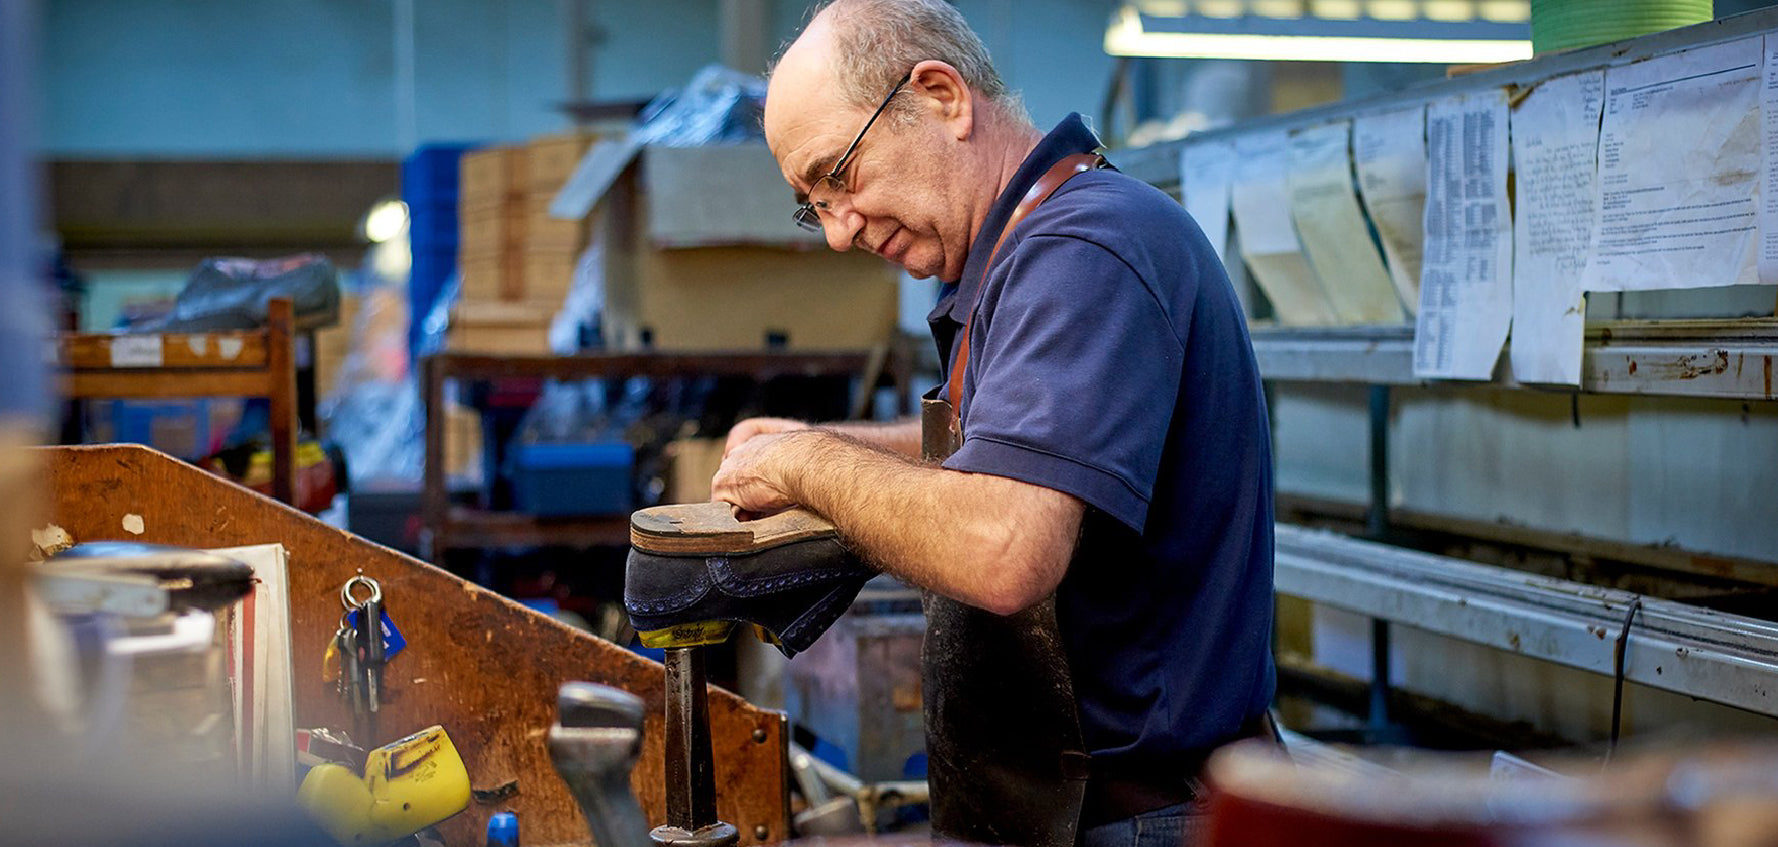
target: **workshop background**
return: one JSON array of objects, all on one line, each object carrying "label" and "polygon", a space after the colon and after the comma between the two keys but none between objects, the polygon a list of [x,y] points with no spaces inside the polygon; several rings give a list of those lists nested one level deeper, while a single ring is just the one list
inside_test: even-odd
[{"label": "workshop background", "polygon": [[[554,686],[601,668],[658,693],[661,651],[640,645],[619,604],[631,509],[705,499],[727,427],[748,415],[889,420],[940,379],[924,322],[938,285],[893,273],[869,256],[834,255],[789,224],[790,196],[758,137],[759,74],[808,17],[805,0],[352,0],[4,0],[0,121],[0,322],[40,314],[58,335],[53,361],[1,349],[0,445],[141,443],[382,546],[334,540],[298,517],[242,505],[133,453],[0,461],[0,499],[23,504],[0,527],[44,553],[118,533],[196,548],[293,547],[237,554],[289,578],[286,607],[284,706],[243,704],[233,665],[235,734],[143,736],[201,746],[243,745],[242,712],[348,750],[439,742],[407,734],[441,724],[463,752],[467,799],[420,836],[479,845],[516,810],[526,844],[584,838],[584,825],[537,741],[555,719]],[[1406,370],[1415,325],[1310,327],[1273,306],[1264,274],[1226,256],[1255,328],[1272,416],[1280,541],[1277,714],[1295,741],[1347,771],[1415,765],[1414,751],[1505,751],[1526,773],[1610,761],[1621,739],[1658,754],[1708,742],[1778,736],[1778,412],[1771,386],[1776,288],[1767,280],[1680,290],[1655,287],[1589,295],[1582,375],[1570,391],[1494,375],[1472,385]],[[1542,0],[1171,0],[956,0],[1041,129],[1078,110],[1111,147],[1110,160],[1196,207],[1182,157],[1260,129],[1296,129],[1489,72],[1478,62],[1284,61],[1110,54],[1108,35],[1123,19],[1261,20],[1287,36],[1396,9],[1418,26],[1529,26]],[[715,715],[722,811],[747,842],[923,826],[918,593],[885,578],[873,582],[825,639],[792,662],[751,637],[707,649]],[[360,621],[387,611],[408,631],[408,667],[389,653],[393,713],[368,729],[337,664],[340,596]],[[1719,0],[1709,14],[1726,33],[1644,26],[1634,49],[1653,55],[1733,36],[1778,36],[1774,3]],[[728,735],[788,752],[743,785],[791,785],[782,798],[735,797],[755,759],[721,759]],[[1679,357],[1659,372],[1630,360],[1615,389],[1598,383],[1615,342]],[[222,630],[199,665],[161,672],[211,683],[246,647]],[[197,685],[135,707],[202,716],[218,704]],[[0,620],[25,628],[18,600],[31,576],[0,580]],[[660,728],[652,717],[636,782],[660,779]],[[120,344],[113,333],[186,333],[185,348]],[[23,679],[42,653],[4,651],[0,679]],[[88,656],[63,682],[70,703],[99,675]],[[177,516],[183,498],[252,522]],[[164,519],[116,492],[149,482]],[[1634,651],[1643,637],[1672,654],[1666,670]],[[1226,185],[1219,230],[1245,213]],[[271,292],[255,306],[228,298],[231,285]],[[338,557],[306,574],[301,556],[319,548]],[[474,614],[442,604],[461,585]],[[657,785],[637,792],[646,812],[662,802]],[[259,750],[256,774],[290,753]],[[368,605],[368,576],[390,597]],[[101,712],[68,705],[74,725]]]}]

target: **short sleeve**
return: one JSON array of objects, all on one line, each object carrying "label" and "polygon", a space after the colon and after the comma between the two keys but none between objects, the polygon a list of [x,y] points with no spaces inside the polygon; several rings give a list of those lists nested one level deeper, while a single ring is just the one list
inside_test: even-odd
[{"label": "short sleeve", "polygon": [[1102,245],[1079,237],[1035,234],[1019,242],[998,285],[989,284],[972,328],[962,413],[964,444],[945,464],[947,468],[1005,476],[1071,494],[1139,532],[1143,529],[1181,384],[1183,343],[1163,302],[1131,266]]}]

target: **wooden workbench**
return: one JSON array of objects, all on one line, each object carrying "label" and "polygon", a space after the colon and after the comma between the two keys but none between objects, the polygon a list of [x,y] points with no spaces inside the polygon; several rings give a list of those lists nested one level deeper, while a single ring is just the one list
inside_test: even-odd
[{"label": "wooden workbench", "polygon": [[[44,465],[49,519],[78,541],[129,540],[207,548],[280,542],[289,552],[296,726],[350,728],[351,712],[321,673],[323,649],[340,621],[340,586],[359,571],[381,582],[388,610],[410,644],[387,668],[378,744],[434,724],[443,724],[469,768],[472,788],[483,798],[439,827],[451,845],[480,845],[489,814],[508,809],[520,815],[526,844],[584,843],[589,835],[577,806],[550,763],[544,736],[555,718],[556,691],[567,680],[591,680],[634,692],[649,705],[642,755],[631,781],[651,825],[665,822],[663,752],[664,670],[662,666],[424,563],[322,523],[304,513],[150,449],[135,444],[34,449]],[[727,691],[712,689],[709,703],[719,815],[739,828],[743,846],[787,838],[787,727],[784,713],[759,709]]]}]

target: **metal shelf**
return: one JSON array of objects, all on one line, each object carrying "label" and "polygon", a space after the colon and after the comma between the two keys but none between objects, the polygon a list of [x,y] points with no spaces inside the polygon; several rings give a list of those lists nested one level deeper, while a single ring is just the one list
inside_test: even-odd
[{"label": "metal shelf", "polygon": [[[1756,400],[1778,399],[1774,392],[1774,360],[1778,358],[1778,319],[1761,318],[1740,320],[1621,322],[1588,327],[1584,344],[1580,391],[1595,393]],[[1503,355],[1491,382],[1424,380],[1413,376],[1413,326],[1323,328],[1254,328],[1251,339],[1262,375],[1269,380],[1397,385],[1464,384],[1503,388],[1538,387],[1572,392],[1567,386],[1526,386],[1513,379]]]},{"label": "metal shelf", "polygon": [[[1614,651],[1630,606],[1639,595],[1358,540],[1330,532],[1278,525],[1275,576],[1277,592],[1447,636],[1605,675],[1612,675]],[[1647,597],[1629,627],[1623,677],[1632,682],[1769,715],[1778,715],[1778,624]]]}]

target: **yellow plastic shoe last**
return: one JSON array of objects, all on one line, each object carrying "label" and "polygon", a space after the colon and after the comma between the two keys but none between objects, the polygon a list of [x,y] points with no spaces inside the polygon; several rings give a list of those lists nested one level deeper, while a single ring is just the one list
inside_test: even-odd
[{"label": "yellow plastic shoe last", "polygon": [[369,752],[363,777],[340,765],[322,764],[311,769],[298,790],[298,802],[332,837],[347,847],[383,844],[409,835],[465,809],[470,796],[469,776],[460,756],[442,726],[434,726]]}]

